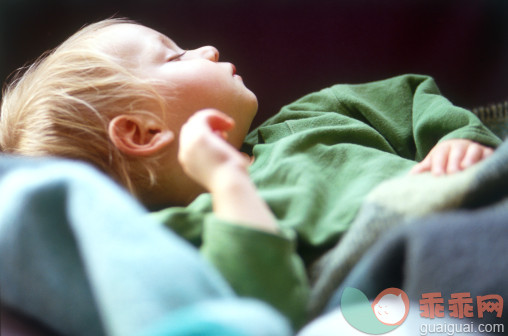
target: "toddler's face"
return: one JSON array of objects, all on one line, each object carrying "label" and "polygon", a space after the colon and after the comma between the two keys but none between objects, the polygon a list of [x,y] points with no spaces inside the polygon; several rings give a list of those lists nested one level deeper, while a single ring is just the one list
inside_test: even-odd
[{"label": "toddler's face", "polygon": [[165,97],[168,103],[169,116],[168,121],[174,131],[178,133],[182,124],[195,112],[204,108],[216,108],[231,116],[236,122],[236,127],[231,133],[228,140],[238,148],[241,144],[257,111],[257,98],[244,84],[241,77],[236,74],[236,70],[233,64],[225,62],[219,62],[219,54],[216,48],[207,46],[192,50],[183,50],[170,39],[157,31],[140,25],[122,23],[105,28],[99,33],[98,38],[103,40],[106,51],[118,59],[137,76],[141,78],[154,80],[158,83],[156,86],[160,94]]}]

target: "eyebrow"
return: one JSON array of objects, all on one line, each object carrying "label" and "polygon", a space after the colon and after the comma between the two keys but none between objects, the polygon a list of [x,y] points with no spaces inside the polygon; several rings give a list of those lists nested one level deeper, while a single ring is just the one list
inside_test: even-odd
[{"label": "eyebrow", "polygon": [[169,48],[173,49],[174,47],[175,49],[175,43],[171,41],[168,37],[162,34],[159,34],[158,36],[158,40],[163,44]]}]

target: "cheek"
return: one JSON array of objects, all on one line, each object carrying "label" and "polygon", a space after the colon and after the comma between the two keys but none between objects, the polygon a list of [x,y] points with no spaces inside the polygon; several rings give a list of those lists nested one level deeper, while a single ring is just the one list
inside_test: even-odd
[{"label": "cheek", "polygon": [[233,77],[221,69],[203,66],[198,67],[188,68],[181,67],[176,71],[167,74],[167,80],[164,89],[164,95],[168,100],[168,104],[171,110],[182,117],[189,116],[198,110],[205,108],[215,108],[220,110],[234,118],[237,123],[234,132],[235,137],[242,138],[248,130],[253,119],[257,111],[258,105],[257,99],[253,92],[246,88],[241,80]]},{"label": "cheek", "polygon": [[217,101],[223,100],[229,93],[228,87],[218,76],[214,77],[204,74],[202,76],[191,74],[194,76],[183,77],[185,78],[179,78],[173,81],[176,95],[183,100],[187,100],[190,102],[201,102],[202,104],[209,105]]}]

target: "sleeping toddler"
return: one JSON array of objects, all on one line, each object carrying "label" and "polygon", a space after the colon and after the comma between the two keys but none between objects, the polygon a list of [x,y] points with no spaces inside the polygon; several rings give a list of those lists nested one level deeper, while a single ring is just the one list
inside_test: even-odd
[{"label": "sleeping toddler", "polygon": [[281,311],[298,327],[306,321],[305,312],[309,289],[305,268],[338,241],[353,219],[365,195],[382,181],[401,174],[429,172],[437,176],[457,173],[488,157],[500,142],[473,114],[452,104],[442,96],[431,78],[419,75],[405,75],[366,84],[338,85],[310,94],[288,105],[248,135],[249,129],[258,107],[257,97],[245,85],[233,64],[220,59],[218,50],[210,45],[191,50],[183,49],[167,36],[129,20],[109,19],[85,27],[33,64],[8,85],[3,96],[0,121],[0,143],[2,152],[31,156],[57,156],[91,163],[125,187],[170,228],[200,248],[204,256],[215,265],[239,295],[261,298]]}]

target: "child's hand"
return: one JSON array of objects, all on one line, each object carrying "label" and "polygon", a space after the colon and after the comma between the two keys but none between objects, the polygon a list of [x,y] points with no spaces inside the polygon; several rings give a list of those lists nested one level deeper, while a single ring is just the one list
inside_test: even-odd
[{"label": "child's hand", "polygon": [[432,172],[433,175],[437,176],[445,174],[452,174],[463,170],[488,157],[493,153],[493,149],[469,140],[463,139],[450,139],[442,142],[436,145],[430,152],[425,159],[413,167],[411,171],[412,174],[416,174],[424,172]]},{"label": "child's hand", "polygon": [[278,227],[275,219],[266,203],[258,196],[256,188],[250,179],[247,170],[249,162],[241,153],[226,141],[227,132],[233,128],[235,122],[223,113],[213,109],[206,109],[195,113],[181,128],[178,158],[186,174],[210,191],[212,195],[214,212],[218,217],[235,223],[259,230],[271,232],[278,232]]},{"label": "child's hand", "polygon": [[218,172],[222,171],[226,174],[225,170],[230,169],[240,170],[246,173],[249,162],[241,153],[226,141],[228,131],[234,127],[234,120],[218,110],[211,109],[207,109],[196,112],[182,127],[180,135],[179,151],[178,158],[186,174],[210,191],[214,188],[214,183],[219,183],[220,178]]}]

